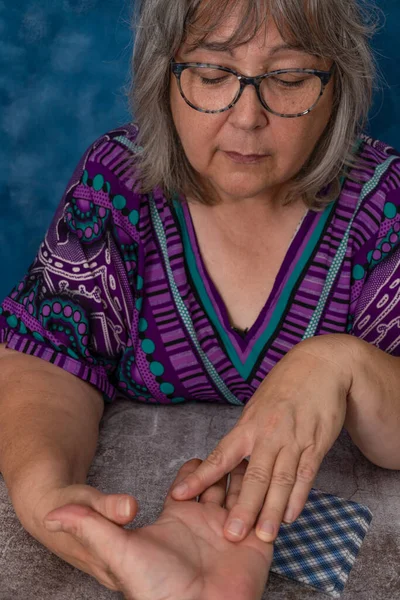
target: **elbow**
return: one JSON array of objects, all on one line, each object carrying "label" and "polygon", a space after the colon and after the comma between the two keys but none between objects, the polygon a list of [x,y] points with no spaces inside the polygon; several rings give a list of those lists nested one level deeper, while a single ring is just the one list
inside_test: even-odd
[{"label": "elbow", "polygon": [[374,465],[384,469],[391,470],[400,470],[400,453],[394,453],[390,455],[375,454],[374,452],[364,450],[358,447],[361,453]]}]

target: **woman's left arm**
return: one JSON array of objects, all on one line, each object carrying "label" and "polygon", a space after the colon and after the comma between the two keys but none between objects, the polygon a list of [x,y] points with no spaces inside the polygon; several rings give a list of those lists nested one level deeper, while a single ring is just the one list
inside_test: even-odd
[{"label": "woman's left arm", "polygon": [[[355,443],[368,459],[380,466],[395,469],[400,468],[400,442],[399,438],[400,408],[400,360],[350,334],[327,334],[309,338],[294,346],[273,368],[247,403],[238,422],[200,466],[183,481],[188,487],[187,492],[173,491],[173,496],[180,500],[186,500],[200,494],[239,464],[243,457],[251,456],[235,505],[231,506],[224,533],[232,541],[238,541],[251,530],[257,517],[256,535],[265,541],[272,542],[276,537],[282,520],[292,523],[302,511],[322,461],[344,426]],[[234,533],[231,526],[234,521],[241,521],[241,533]]]},{"label": "woman's left arm", "polygon": [[393,356],[365,341],[353,336],[345,334],[331,335],[344,343],[343,348],[347,347],[348,353],[343,351],[342,360],[348,360],[351,367],[352,377],[352,385],[348,396],[346,414],[344,426],[350,435],[354,443],[369,460],[380,467],[396,470],[400,469],[400,357]]}]

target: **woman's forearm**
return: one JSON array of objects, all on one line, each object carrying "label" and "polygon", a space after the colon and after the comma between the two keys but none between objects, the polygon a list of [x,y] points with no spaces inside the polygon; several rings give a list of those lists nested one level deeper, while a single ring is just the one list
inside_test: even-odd
[{"label": "woman's forearm", "polygon": [[369,460],[380,467],[396,470],[400,469],[400,358],[391,355],[379,349],[375,346],[353,336],[345,335],[350,352],[350,358],[352,367],[353,381],[348,399],[348,406],[344,425],[355,444]]},{"label": "woman's forearm", "polygon": [[46,486],[79,483],[84,483],[95,452],[98,436],[98,427],[101,416],[99,394],[95,389],[60,369],[37,358],[18,353],[6,354],[3,348],[0,358],[0,471],[4,478],[12,502],[19,518],[23,517],[23,513],[29,503],[27,496],[38,495]]}]

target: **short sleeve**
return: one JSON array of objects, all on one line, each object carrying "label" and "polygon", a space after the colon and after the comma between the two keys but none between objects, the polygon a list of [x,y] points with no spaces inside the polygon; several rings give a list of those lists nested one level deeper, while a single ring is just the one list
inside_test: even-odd
[{"label": "short sleeve", "polygon": [[12,349],[41,358],[58,366],[96,387],[103,395],[104,402],[112,402],[117,392],[114,376],[125,348],[131,344],[130,329],[134,304],[134,268],[138,244],[114,221],[113,207],[123,200],[118,181],[98,158],[105,136],[95,141],[81,158],[69,182],[35,258],[25,275],[0,305],[0,342]]},{"label": "short sleeve", "polygon": [[[400,157],[391,170],[381,193],[382,198],[380,218],[377,222],[376,234],[363,245],[354,257],[352,268],[352,298],[349,322],[349,333],[372,344],[393,355],[400,356]],[[377,214],[371,212],[376,220]]]}]

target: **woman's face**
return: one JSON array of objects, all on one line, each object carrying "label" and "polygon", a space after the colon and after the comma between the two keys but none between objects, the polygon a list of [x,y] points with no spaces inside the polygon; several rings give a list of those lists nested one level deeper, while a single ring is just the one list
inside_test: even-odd
[{"label": "woman's face", "polygon": [[[254,86],[247,86],[238,102],[230,109],[220,114],[207,114],[192,109],[180,95],[175,75],[171,74],[170,99],[173,119],[187,158],[203,183],[210,184],[219,199],[224,202],[252,198],[270,202],[277,200],[284,185],[295,176],[306,162],[327,125],[331,114],[333,101],[333,76],[315,108],[307,115],[296,118],[283,118],[266,111],[259,101]],[[260,75],[269,71],[284,68],[309,68],[329,70],[333,62],[297,50],[276,48],[284,44],[273,20],[269,19],[267,25],[248,43],[233,50],[232,54],[200,47],[189,53],[187,44],[190,38],[184,43],[175,56],[176,62],[205,62],[230,67],[246,76]],[[237,19],[233,15],[207,42],[226,39],[234,29]],[[235,162],[226,153],[233,152],[245,155],[256,154],[266,154],[265,158],[255,163],[246,164]]]}]

